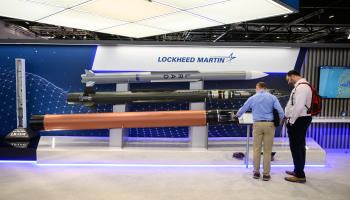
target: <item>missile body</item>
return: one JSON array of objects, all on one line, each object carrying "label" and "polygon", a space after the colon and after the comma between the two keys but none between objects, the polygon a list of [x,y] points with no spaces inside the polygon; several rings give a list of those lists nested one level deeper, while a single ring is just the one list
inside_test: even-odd
[{"label": "missile body", "polygon": [[235,116],[235,112],[231,110],[214,110],[208,111],[196,110],[187,110],[185,111],[170,111],[148,112],[138,112],[104,113],[82,114],[71,114],[49,115],[33,115],[29,123],[30,127],[33,131],[39,131],[43,130],[47,131],[54,130],[82,130],[101,129],[124,128],[134,128],[157,127],[189,126],[202,126],[208,124],[214,125],[215,124],[219,124],[238,123],[238,119]]},{"label": "missile body", "polygon": [[70,104],[83,104],[87,106],[92,106],[98,104],[123,104],[133,102],[162,102],[177,101],[198,102],[209,101],[215,99],[227,99],[246,98],[251,96],[255,94],[255,90],[249,89],[251,90],[182,90],[154,92],[109,92],[85,93],[68,93],[67,98],[67,102]]},{"label": "missile body", "polygon": [[81,79],[82,83],[91,84],[99,84],[122,83],[130,83],[153,82],[183,82],[215,80],[248,80],[255,79],[267,76],[267,74],[262,72],[254,71],[238,71],[216,72],[200,72],[196,71],[170,72],[143,72],[121,73],[95,73],[92,71],[86,70],[84,74],[81,75]]}]

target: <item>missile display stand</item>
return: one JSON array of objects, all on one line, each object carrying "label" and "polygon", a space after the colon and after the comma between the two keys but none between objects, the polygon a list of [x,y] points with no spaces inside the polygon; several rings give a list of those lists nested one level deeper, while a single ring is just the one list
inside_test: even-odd
[{"label": "missile display stand", "polygon": [[[128,134],[128,130],[124,128],[119,128],[117,129],[110,129],[109,132],[109,145],[112,147],[116,147],[123,148],[124,144],[124,142],[126,142]],[[116,86],[116,91],[119,92],[124,92],[129,90],[129,83],[117,83]],[[127,106],[127,104],[119,104],[117,105],[113,105],[113,112],[124,112],[128,111]]]},{"label": "missile display stand", "polygon": [[[192,148],[201,149],[208,149],[208,126],[190,126],[189,129],[189,134],[190,144]],[[128,130],[125,128],[120,128],[116,129],[109,129],[109,143],[111,147],[123,148],[123,147],[127,141],[128,134]],[[196,102],[194,103],[190,103],[190,110],[205,110],[205,102]],[[116,83],[116,92],[125,92],[129,90],[129,83]],[[192,90],[197,89],[204,89],[204,81],[198,81],[196,82],[190,82],[190,88],[188,88]],[[116,105],[113,105],[113,112],[124,112],[128,111],[127,104],[120,104]]]},{"label": "missile display stand", "polygon": [[[208,126],[192,126],[190,127],[189,128],[189,136],[191,143],[191,147],[193,148],[206,149],[208,148]],[[190,103],[190,110],[206,110],[206,107],[205,102],[192,102],[194,103]],[[202,81],[198,81],[196,82],[190,82],[190,90],[200,89],[204,89],[204,82]]]},{"label": "missile display stand", "polygon": [[16,109],[17,127],[5,137],[8,140],[28,140],[34,137],[35,137],[35,133],[27,129],[27,123],[26,104],[26,100],[25,67],[25,59],[16,58],[15,61],[16,84]]},{"label": "missile display stand", "polygon": [[[220,118],[220,113],[216,110],[208,112],[205,108],[205,102],[198,102],[194,103],[190,103],[190,111],[165,111],[168,117],[174,115],[169,112],[181,112],[172,118],[163,119],[164,115],[158,116],[155,111],[153,114],[142,112],[133,112],[132,116],[126,117],[129,113],[107,113],[77,114],[72,118],[83,120],[78,122],[61,116],[62,123],[55,123],[56,116],[45,116],[39,120],[46,130],[54,130],[63,125],[69,130],[77,130],[82,127],[93,129],[99,128],[91,125],[101,125],[100,129],[110,128],[110,137],[86,137],[64,136],[45,136],[41,137],[37,150],[37,164],[43,166],[110,166],[133,167],[137,166],[148,167],[176,166],[179,167],[248,167],[252,162],[252,149],[251,126],[253,122],[251,114],[246,113],[240,120],[240,124],[247,125],[247,133],[246,137],[229,138],[208,138],[208,128],[207,124],[218,124],[213,122],[219,122],[221,118],[225,121],[226,117]],[[159,127],[168,127],[179,126],[180,123],[183,126],[189,126],[189,138],[169,138],[159,140],[154,138],[127,138],[127,127],[134,128],[143,127],[154,127],[151,125],[156,125]],[[274,142],[274,151],[277,152],[277,157],[273,164],[282,165],[291,165],[292,161],[288,142],[276,138]],[[312,143],[308,142],[307,164],[325,164],[325,154],[317,143]],[[128,111],[127,104],[113,105],[113,112],[123,112]],[[120,92],[129,90],[129,83],[120,83],[116,85],[116,91]],[[190,89],[203,89],[203,81],[190,82]],[[237,152],[242,152],[246,155],[244,159],[235,159],[232,155]],[[115,120],[109,115],[120,115]],[[121,123],[118,119],[123,119],[129,123]],[[192,113],[190,118],[183,113]],[[106,118],[101,119],[99,115]],[[88,116],[92,117],[88,121]],[[165,124],[168,126],[160,126]],[[98,122],[105,122],[102,124]]]}]

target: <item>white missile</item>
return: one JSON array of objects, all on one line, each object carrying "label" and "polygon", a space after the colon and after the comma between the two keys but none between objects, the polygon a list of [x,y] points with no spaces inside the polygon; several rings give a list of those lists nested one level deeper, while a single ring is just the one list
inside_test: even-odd
[{"label": "white missile", "polygon": [[162,72],[139,72],[117,73],[116,72],[110,73],[95,73],[90,70],[85,70],[85,74],[81,74],[81,78],[82,83],[91,84],[100,84],[123,83],[130,83],[153,82],[186,82],[201,81],[224,80],[248,80],[261,78],[269,75],[263,72],[255,71],[235,71],[213,72],[184,71]]}]

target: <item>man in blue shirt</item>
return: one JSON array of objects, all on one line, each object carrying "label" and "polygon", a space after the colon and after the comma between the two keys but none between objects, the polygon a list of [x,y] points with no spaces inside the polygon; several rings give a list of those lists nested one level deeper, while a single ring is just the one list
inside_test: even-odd
[{"label": "man in blue shirt", "polygon": [[263,180],[267,181],[271,179],[270,173],[270,169],[271,155],[275,131],[275,127],[273,121],[273,109],[277,109],[281,122],[284,117],[284,113],[282,108],[276,96],[271,94],[266,91],[266,85],[263,81],[256,84],[256,94],[250,97],[239,110],[237,113],[237,117],[241,117],[245,112],[251,109],[253,117],[253,136],[254,140],[253,145],[253,157],[254,173],[253,178],[260,179],[260,165],[261,155],[262,143],[264,143],[263,152]]}]

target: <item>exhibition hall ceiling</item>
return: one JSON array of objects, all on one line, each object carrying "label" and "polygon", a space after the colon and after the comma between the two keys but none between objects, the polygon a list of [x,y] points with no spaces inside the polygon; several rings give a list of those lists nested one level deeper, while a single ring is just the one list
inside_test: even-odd
[{"label": "exhibition hall ceiling", "polygon": [[281,4],[273,0],[1,0],[0,16],[2,16],[42,23],[99,32],[136,38],[140,38],[208,27],[218,26],[228,24],[274,16],[292,13],[294,9]]},{"label": "exhibition hall ceiling", "polygon": [[[7,27],[15,32],[20,32],[39,39],[64,40],[122,40],[145,41],[216,42],[247,42],[316,43],[350,43],[350,0],[300,0],[299,11],[294,12],[271,0],[205,0],[154,0],[150,2],[145,0],[96,0],[92,1],[82,0],[2,0],[0,8],[0,21]],[[245,10],[243,6],[251,5],[253,1],[253,7]],[[29,9],[29,4],[38,7]],[[262,15],[269,16],[263,19]],[[21,2],[20,6],[14,4]],[[46,11],[39,8],[45,7]],[[245,16],[241,16],[244,10]]]}]

